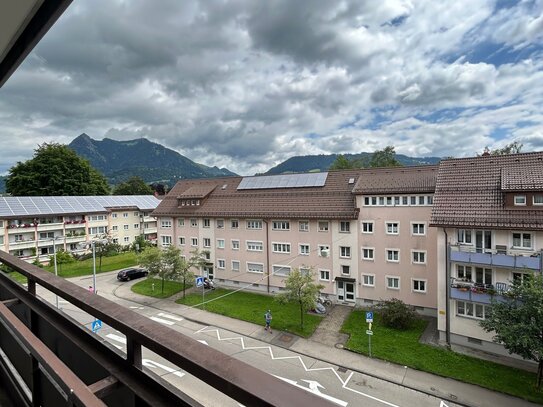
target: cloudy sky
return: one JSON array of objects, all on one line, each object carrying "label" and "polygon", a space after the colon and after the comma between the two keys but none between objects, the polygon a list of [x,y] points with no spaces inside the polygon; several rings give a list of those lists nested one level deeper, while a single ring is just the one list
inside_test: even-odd
[{"label": "cloudy sky", "polygon": [[173,149],[198,162],[225,167],[244,176],[264,171],[294,155],[372,151],[394,144],[397,152],[413,156],[468,156],[515,141],[524,143],[524,151],[543,150],[543,0],[525,1],[456,0],[294,1],[219,0],[215,1],[168,0],[76,0],[0,91],[0,173],[7,171],[16,161],[30,158],[39,142],[67,143],[83,132],[95,139],[127,140],[144,137]]}]

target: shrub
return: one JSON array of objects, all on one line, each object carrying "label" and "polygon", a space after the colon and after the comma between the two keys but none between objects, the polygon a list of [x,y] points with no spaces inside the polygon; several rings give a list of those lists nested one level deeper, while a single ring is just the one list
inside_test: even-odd
[{"label": "shrub", "polygon": [[379,315],[384,325],[388,327],[403,330],[408,329],[417,317],[415,312],[412,307],[400,300],[394,298],[389,300],[383,300],[375,306],[375,310]]}]

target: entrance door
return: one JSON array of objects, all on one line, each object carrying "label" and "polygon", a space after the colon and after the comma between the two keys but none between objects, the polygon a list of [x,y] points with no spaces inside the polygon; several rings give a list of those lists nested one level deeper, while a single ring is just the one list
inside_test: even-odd
[{"label": "entrance door", "polygon": [[203,268],[204,272],[204,277],[208,277],[211,280],[215,279],[214,278],[214,271],[213,267],[205,267]]},{"label": "entrance door", "polygon": [[345,300],[349,302],[355,302],[355,284],[351,282],[345,282]]},{"label": "entrance door", "polygon": [[492,247],[491,231],[489,231],[477,230],[475,234],[475,240],[476,252],[479,253],[488,253],[491,251]]},{"label": "entrance door", "polygon": [[344,282],[342,281],[337,281],[337,295],[338,301],[344,301],[345,299],[345,295]]}]

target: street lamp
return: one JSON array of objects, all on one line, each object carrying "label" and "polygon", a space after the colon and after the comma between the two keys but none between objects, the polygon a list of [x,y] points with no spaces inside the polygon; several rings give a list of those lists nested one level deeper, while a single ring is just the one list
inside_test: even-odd
[{"label": "street lamp", "polygon": [[95,240],[92,240],[88,242],[84,242],[79,244],[79,247],[82,247],[87,249],[89,246],[92,247],[93,263],[93,283],[92,287],[93,289],[93,293],[97,293],[96,286],[96,251],[95,249],[96,243],[101,243],[99,244],[107,243],[107,239],[99,239]]},{"label": "street lamp", "polygon": [[[46,240],[54,242],[53,243],[54,261],[54,268],[55,276],[58,276],[57,262],[56,249],[56,240],[62,240],[65,238],[62,236],[59,236],[51,238]],[[55,294],[55,300],[56,308],[59,308],[59,301],[58,294]]]}]

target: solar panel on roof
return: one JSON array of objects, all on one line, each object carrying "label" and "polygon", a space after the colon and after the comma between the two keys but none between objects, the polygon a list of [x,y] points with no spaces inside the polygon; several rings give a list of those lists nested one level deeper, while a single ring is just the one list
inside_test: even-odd
[{"label": "solar panel on roof", "polygon": [[324,186],[327,178],[328,172],[321,172],[323,173],[299,174],[275,175],[271,176],[245,177],[242,179],[237,188],[238,190],[257,189],[289,188],[308,187],[317,187]]}]

